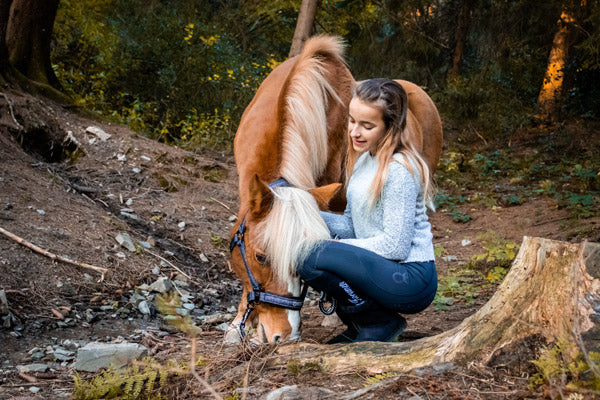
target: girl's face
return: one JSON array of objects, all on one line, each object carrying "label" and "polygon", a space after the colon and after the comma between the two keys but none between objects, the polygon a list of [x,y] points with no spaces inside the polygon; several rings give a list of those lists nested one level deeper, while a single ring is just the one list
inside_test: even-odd
[{"label": "girl's face", "polygon": [[351,138],[353,147],[356,152],[361,153],[368,151],[373,155],[379,141],[383,136],[386,129],[383,119],[383,115],[381,110],[370,103],[366,103],[354,96],[351,101],[349,107],[349,114],[348,131]]}]

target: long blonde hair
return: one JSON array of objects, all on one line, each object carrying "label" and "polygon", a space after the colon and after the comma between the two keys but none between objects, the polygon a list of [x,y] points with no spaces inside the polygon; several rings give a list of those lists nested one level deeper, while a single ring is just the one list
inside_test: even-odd
[{"label": "long blonde hair", "polygon": [[[397,161],[404,165],[411,174],[415,175],[414,167],[416,167],[426,203],[433,204],[434,187],[428,166],[415,145],[410,139],[410,135],[406,127],[406,122],[408,110],[408,97],[402,86],[393,80],[385,78],[376,78],[360,82],[354,89],[352,96],[382,111],[382,117],[385,124],[385,132],[376,145],[375,152],[378,162],[378,170],[371,184],[370,190],[371,194],[370,205],[374,206],[380,198],[387,177],[390,162]],[[354,150],[351,138],[348,134],[347,160],[345,169],[346,175],[346,186],[351,176],[355,164],[360,155]],[[405,157],[397,158],[392,156],[398,152]]]}]

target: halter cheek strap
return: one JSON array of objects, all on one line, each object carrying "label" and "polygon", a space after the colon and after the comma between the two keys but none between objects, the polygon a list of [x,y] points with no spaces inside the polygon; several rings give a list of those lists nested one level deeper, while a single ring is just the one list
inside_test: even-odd
[{"label": "halter cheek strap", "polygon": [[[262,303],[282,308],[299,311],[302,307],[308,289],[308,285],[303,285],[301,295],[297,297],[291,296],[284,296],[270,292],[264,291],[254,276],[247,262],[245,240],[244,241],[246,229],[245,214],[240,224],[230,243],[230,253],[238,246],[240,253],[252,290],[247,296],[247,307],[239,326],[239,334],[242,341],[245,339],[245,324],[255,306]],[[287,180],[280,178],[269,185],[269,188],[291,186]]]}]

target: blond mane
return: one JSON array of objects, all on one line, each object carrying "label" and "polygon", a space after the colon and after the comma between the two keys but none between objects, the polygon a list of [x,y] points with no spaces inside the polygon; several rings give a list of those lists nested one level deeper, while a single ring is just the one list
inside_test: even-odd
[{"label": "blond mane", "polygon": [[285,95],[284,123],[282,146],[282,160],[280,168],[280,176],[286,179],[294,187],[280,187],[272,189],[275,195],[273,208],[257,229],[260,234],[258,240],[268,257],[277,280],[285,284],[296,278],[296,267],[308,254],[317,243],[330,237],[328,229],[319,213],[317,203],[307,190],[314,188],[319,177],[323,174],[328,158],[328,142],[327,121],[328,97],[343,103],[327,79],[327,71],[322,56],[326,56],[338,60],[342,60],[342,46],[339,40],[329,37],[315,37],[307,41],[290,77]]}]

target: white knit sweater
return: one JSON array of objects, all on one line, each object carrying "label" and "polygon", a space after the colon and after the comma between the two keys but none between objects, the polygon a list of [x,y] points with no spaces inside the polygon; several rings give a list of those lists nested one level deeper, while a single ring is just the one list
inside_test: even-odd
[{"label": "white knit sweater", "polygon": [[[339,238],[341,242],[367,249],[385,258],[402,262],[433,261],[435,257],[432,240],[431,226],[427,217],[422,188],[419,181],[417,169],[413,167],[414,175],[400,162],[391,161],[388,171],[388,175],[379,200],[374,207],[370,207],[370,187],[378,168],[378,159],[366,152],[357,159],[347,190],[347,206],[343,215],[326,212],[321,213],[333,237]],[[393,158],[402,159],[402,154],[395,154]]]}]

